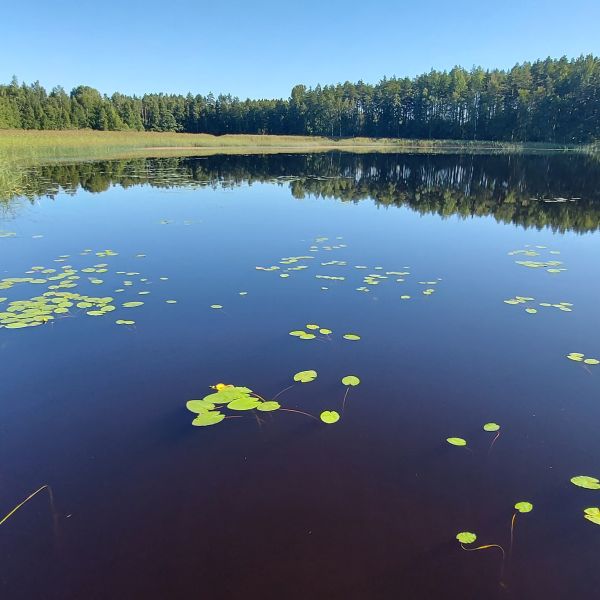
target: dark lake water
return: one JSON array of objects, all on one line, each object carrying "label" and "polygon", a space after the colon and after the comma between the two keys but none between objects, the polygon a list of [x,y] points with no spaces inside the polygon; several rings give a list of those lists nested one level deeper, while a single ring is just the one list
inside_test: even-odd
[{"label": "dark lake water", "polygon": [[[566,359],[573,352],[600,359],[600,160],[580,155],[354,155],[334,154],[151,159],[42,166],[28,173],[27,196],[0,202],[0,279],[29,278],[38,282],[0,282],[4,325],[14,322],[14,301],[53,297],[65,309],[38,327],[0,328],[0,518],[44,483],[51,486],[53,503],[44,489],[0,526],[0,598],[11,600],[234,598],[288,599],[597,598],[600,594],[600,526],[584,518],[584,508],[600,506],[600,491],[573,486],[572,476],[600,477],[600,365]],[[316,369],[317,380],[297,384],[277,398],[283,408],[310,413],[239,411],[215,426],[193,427],[186,401],[202,398],[219,382],[248,387],[268,400],[292,383],[295,372]],[[106,299],[116,310],[89,317],[99,306],[78,308],[64,292]],[[454,537],[463,530],[477,533],[476,546],[498,544],[504,547],[465,552]],[[288,334],[314,323],[333,332],[303,340]],[[517,501],[533,502],[533,512],[517,515],[510,553],[510,526]],[[346,374],[360,377],[343,405]],[[342,414],[331,426],[317,419],[324,410]],[[447,437],[465,438],[467,448],[448,445]],[[500,424],[500,435],[482,430],[488,421]],[[535,268],[517,262],[545,263]]]}]

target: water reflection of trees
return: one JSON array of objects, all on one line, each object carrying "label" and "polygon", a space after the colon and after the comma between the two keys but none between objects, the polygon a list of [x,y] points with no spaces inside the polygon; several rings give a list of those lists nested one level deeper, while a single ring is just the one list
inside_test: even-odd
[{"label": "water reflection of trees", "polygon": [[499,221],[531,227],[582,232],[597,230],[600,226],[600,165],[594,157],[580,154],[498,155],[416,155],[330,153],[301,155],[236,155],[195,158],[148,158],[39,166],[27,173],[24,188],[29,199],[41,196],[54,196],[60,192],[74,193],[81,189],[91,192],[102,192],[114,185],[126,188],[143,184],[158,188],[231,187],[259,182],[273,182],[289,187],[295,199],[310,195],[353,202],[370,199],[382,206],[406,206],[418,212],[461,217],[492,216]]}]

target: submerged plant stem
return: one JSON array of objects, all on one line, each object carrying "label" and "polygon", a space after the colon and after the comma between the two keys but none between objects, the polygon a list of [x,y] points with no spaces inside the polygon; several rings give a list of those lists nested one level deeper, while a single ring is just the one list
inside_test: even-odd
[{"label": "submerged plant stem", "polygon": [[292,409],[288,409],[280,408],[279,411],[291,412],[304,415],[312,418],[318,421],[319,419],[313,415],[305,412]]},{"label": "submerged plant stem", "polygon": [[344,395],[342,408],[342,412],[346,411],[345,410],[345,407],[346,401],[350,388],[351,387],[347,387]]},{"label": "submerged plant stem", "polygon": [[48,489],[49,494],[51,503],[52,503],[52,492],[50,486],[47,484],[45,484],[31,494],[14,508],[6,515],[0,520],[0,525],[4,524],[5,522],[25,504],[39,493],[45,489]]},{"label": "submerged plant stem", "polygon": [[512,552],[514,535],[514,528],[516,520],[517,514],[515,511],[511,520],[510,536],[510,540],[509,555],[510,556]]},{"label": "submerged plant stem", "polygon": [[499,437],[500,435],[500,431],[498,431],[491,443],[488,452],[488,454],[491,453],[493,447],[496,441]]},{"label": "submerged plant stem", "polygon": [[288,390],[294,387],[295,384],[293,384],[285,388],[278,393],[273,397],[273,401],[274,400],[280,396],[282,394]]}]

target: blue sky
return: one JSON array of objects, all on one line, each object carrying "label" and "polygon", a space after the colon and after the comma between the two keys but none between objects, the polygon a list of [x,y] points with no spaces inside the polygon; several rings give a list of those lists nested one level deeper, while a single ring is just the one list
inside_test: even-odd
[{"label": "blue sky", "polygon": [[109,94],[115,91],[140,94],[146,91],[209,93],[228,92],[241,97],[286,97],[297,82],[309,85],[363,80],[374,84],[385,75],[412,76],[432,69],[448,69],[455,65],[510,68],[514,63],[538,58],[600,54],[600,0],[531,0],[492,2],[485,0],[430,0],[426,2],[382,0],[278,0],[168,0],[109,0],[99,1],[45,0],[8,0],[2,10],[3,24],[0,45],[0,81],[7,83],[14,74],[28,83],[37,80],[49,88],[61,84],[68,90],[82,82]]}]

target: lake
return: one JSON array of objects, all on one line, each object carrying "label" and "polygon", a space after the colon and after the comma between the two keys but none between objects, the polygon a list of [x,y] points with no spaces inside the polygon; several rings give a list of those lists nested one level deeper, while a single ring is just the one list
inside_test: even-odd
[{"label": "lake", "polygon": [[[366,154],[326,153],[165,158],[41,165],[28,170],[24,195],[0,202],[0,340],[0,517],[45,484],[49,486],[31,499],[0,526],[0,594],[5,599],[256,598],[299,599],[494,598],[592,598],[598,596],[600,528],[583,510],[600,506],[600,490],[583,488],[569,481],[576,476],[600,477],[600,271],[600,159],[582,154]],[[223,400],[213,410],[190,412],[185,403],[233,389],[211,389],[219,383],[248,388],[277,410],[266,411],[243,390],[230,408]],[[475,532],[477,540],[460,547],[458,532]],[[513,506],[522,501],[533,503],[533,511],[520,513]],[[212,425],[202,425],[219,411],[228,418]],[[349,375],[359,378],[359,386],[341,383]],[[466,447],[448,443],[447,438],[466,440]]]}]

